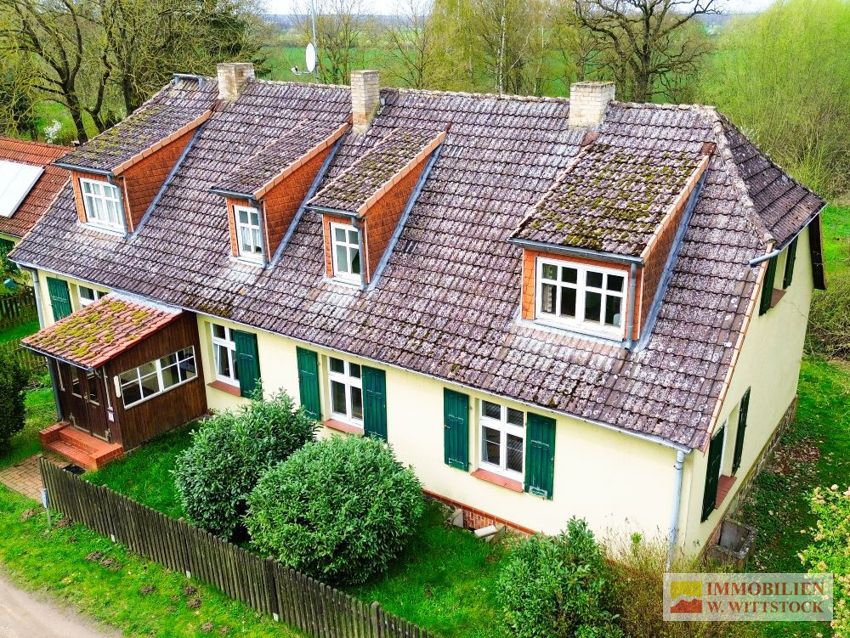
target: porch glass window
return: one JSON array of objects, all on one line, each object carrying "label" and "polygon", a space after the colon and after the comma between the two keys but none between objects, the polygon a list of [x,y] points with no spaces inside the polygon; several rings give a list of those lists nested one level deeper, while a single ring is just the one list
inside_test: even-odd
[{"label": "porch glass window", "polygon": [[239,384],[239,378],[236,354],[236,346],[232,336],[231,328],[215,323],[211,324],[213,351],[216,375],[216,379],[225,383],[238,386]]},{"label": "porch glass window", "polygon": [[85,179],[79,179],[87,221],[95,225],[114,230],[124,230],[123,213],[121,203],[121,192],[118,187],[104,181]]},{"label": "porch glass window", "polygon": [[82,388],[81,375],[84,373],[80,370],[75,368],[71,370],[71,390],[72,394],[78,397],[82,398]]},{"label": "porch glass window", "polygon": [[123,400],[125,408],[131,407],[181,384],[193,379],[197,376],[194,348],[189,347],[138,367],[124,372],[119,375]]},{"label": "porch glass window", "polygon": [[87,398],[90,403],[97,405],[99,405],[99,378],[92,372],[87,373],[87,381],[86,385],[87,389]]},{"label": "porch glass window", "polygon": [[524,471],[525,417],[524,412],[488,401],[481,401],[480,423],[481,443],[481,452],[480,467],[519,481],[523,481]]},{"label": "porch glass window", "polygon": [[78,286],[78,298],[80,308],[90,305],[107,294],[104,292],[97,291],[89,287],[83,286]]},{"label": "porch glass window", "polygon": [[537,265],[537,318],[579,330],[604,333],[621,336],[622,332],[625,291],[625,273],[611,269],[595,268],[572,262],[562,262],[540,258]]},{"label": "porch glass window", "polygon": [[362,427],[363,423],[363,410],[361,366],[332,356],[329,360],[329,374],[331,413],[334,418]]},{"label": "porch glass window", "polygon": [[360,283],[361,263],[359,243],[359,231],[352,226],[348,225],[332,223],[331,227],[333,260],[335,277]]},{"label": "porch glass window", "polygon": [[263,256],[262,234],[260,220],[260,214],[258,209],[249,207],[235,206],[234,211],[236,218],[237,234],[240,256],[253,260],[261,260]]}]

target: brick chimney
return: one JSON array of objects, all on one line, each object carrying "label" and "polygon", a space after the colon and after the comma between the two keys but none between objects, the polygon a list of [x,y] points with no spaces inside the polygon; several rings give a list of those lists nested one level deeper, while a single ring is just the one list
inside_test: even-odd
[{"label": "brick chimney", "polygon": [[615,86],[613,82],[599,82],[585,81],[571,84],[570,91],[569,126],[577,128],[596,128],[601,124],[608,104],[615,98]]},{"label": "brick chimney", "polygon": [[246,82],[255,77],[254,68],[252,63],[221,63],[217,65],[217,77],[219,93],[219,99],[226,101],[232,101],[237,98]]},{"label": "brick chimney", "polygon": [[375,70],[361,70],[351,72],[351,88],[353,123],[354,134],[360,134],[367,131],[379,106],[380,94],[379,72]]}]

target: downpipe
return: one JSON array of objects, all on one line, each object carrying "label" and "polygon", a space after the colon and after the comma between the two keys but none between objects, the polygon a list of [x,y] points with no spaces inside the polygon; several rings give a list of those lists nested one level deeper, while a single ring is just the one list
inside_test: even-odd
[{"label": "downpipe", "polygon": [[675,555],[678,538],[683,478],[683,469],[685,457],[685,452],[681,450],[677,450],[674,466],[675,475],[673,501],[670,526],[668,537],[669,538],[668,553],[665,567],[665,571],[669,571],[672,565]]}]

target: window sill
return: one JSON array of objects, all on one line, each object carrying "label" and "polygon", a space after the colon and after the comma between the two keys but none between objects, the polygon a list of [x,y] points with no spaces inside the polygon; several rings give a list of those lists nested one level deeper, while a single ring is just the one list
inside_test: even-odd
[{"label": "window sill", "polygon": [[212,382],[208,383],[208,387],[210,387],[237,397],[241,398],[241,392],[239,387],[217,380]]},{"label": "window sill", "polygon": [[772,293],[771,300],[771,308],[776,307],[780,301],[786,294],[786,289],[774,289]]},{"label": "window sill", "polygon": [[340,432],[357,436],[363,436],[364,432],[363,428],[340,421],[333,419],[328,419],[323,421],[323,425],[329,429]]},{"label": "window sill", "polygon": [[512,491],[520,493],[524,492],[523,484],[519,481],[507,478],[493,472],[481,469],[472,472],[472,476],[483,481],[491,483],[505,488]]},{"label": "window sill", "polygon": [[722,503],[730,492],[732,487],[738,478],[734,476],[720,475],[718,482],[718,489],[714,508],[719,509]]}]

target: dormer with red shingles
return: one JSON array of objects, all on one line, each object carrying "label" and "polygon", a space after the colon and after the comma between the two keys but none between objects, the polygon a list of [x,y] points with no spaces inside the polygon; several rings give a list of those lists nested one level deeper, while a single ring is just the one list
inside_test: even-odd
[{"label": "dormer with red shingles", "polygon": [[328,122],[301,122],[282,136],[259,151],[210,190],[225,198],[232,256],[263,264],[271,262],[285,235],[336,144],[350,128],[350,122],[333,120]]},{"label": "dormer with red shingles", "polygon": [[198,128],[210,117],[217,94],[217,85],[203,78],[190,76],[175,76],[171,83],[123,121],[60,158],[55,164],[70,171],[79,222],[95,228],[130,235],[138,228],[145,214],[193,138]]}]

